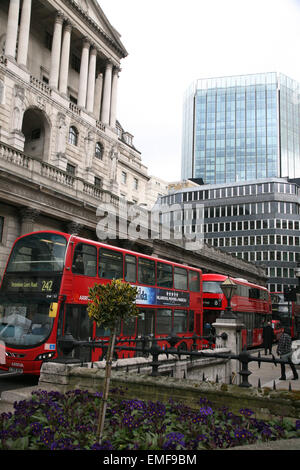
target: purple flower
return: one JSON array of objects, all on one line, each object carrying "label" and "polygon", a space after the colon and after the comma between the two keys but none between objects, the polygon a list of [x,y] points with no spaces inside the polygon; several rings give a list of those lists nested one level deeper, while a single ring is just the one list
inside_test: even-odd
[{"label": "purple flower", "polygon": [[39,435],[41,433],[42,429],[42,425],[38,422],[35,422],[30,424],[30,428],[33,435]]},{"label": "purple flower", "polygon": [[204,407],[200,409],[199,412],[202,416],[208,416],[213,414],[213,411],[211,407]]},{"label": "purple flower", "polygon": [[166,450],[173,450],[186,448],[185,447],[184,435],[178,432],[173,432],[166,435],[166,437],[167,441],[163,444],[163,449]]},{"label": "purple flower", "polygon": [[91,450],[114,450],[112,445],[110,441],[108,439],[107,441],[103,441],[100,445],[100,443],[95,443],[91,448]]},{"label": "purple flower", "polygon": [[240,409],[240,411],[239,411],[242,415],[247,416],[249,417],[253,415],[255,413],[251,410],[246,408],[244,409]]}]

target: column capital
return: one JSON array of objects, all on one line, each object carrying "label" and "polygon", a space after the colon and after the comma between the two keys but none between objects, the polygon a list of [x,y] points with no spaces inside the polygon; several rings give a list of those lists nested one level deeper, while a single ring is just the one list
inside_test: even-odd
[{"label": "column capital", "polygon": [[73,26],[71,22],[68,18],[64,17],[64,27],[65,31],[67,31],[71,32]]},{"label": "column capital", "polygon": [[90,54],[94,55],[98,55],[98,49],[94,43],[91,43],[91,49]]},{"label": "column capital", "polygon": [[91,40],[87,37],[83,37],[82,39],[82,43],[84,48],[89,48],[91,45]]},{"label": "column capital", "polygon": [[75,235],[79,235],[80,232],[83,227],[83,225],[75,221],[70,221],[66,223],[66,227],[67,233]]},{"label": "column capital", "polygon": [[22,222],[34,222],[38,217],[40,213],[40,211],[34,208],[27,207],[23,207],[19,209],[19,215]]},{"label": "column capital", "polygon": [[61,24],[63,23],[65,18],[63,12],[59,10],[56,13],[55,19],[55,23],[59,23]]},{"label": "column capital", "polygon": [[106,59],[105,64],[106,67],[109,68],[107,67],[113,68],[114,65],[112,60],[110,59]]},{"label": "column capital", "polygon": [[114,66],[113,73],[114,75],[118,75],[122,70],[119,66]]}]

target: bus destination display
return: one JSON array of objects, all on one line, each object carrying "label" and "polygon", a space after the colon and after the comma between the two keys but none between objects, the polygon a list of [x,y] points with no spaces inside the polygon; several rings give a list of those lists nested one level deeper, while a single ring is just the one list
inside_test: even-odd
[{"label": "bus destination display", "polygon": [[2,289],[9,293],[23,293],[40,294],[44,295],[49,294],[57,294],[59,290],[59,283],[57,277],[40,277],[36,276],[32,277],[25,277],[19,278],[15,276],[7,276],[3,281]]}]

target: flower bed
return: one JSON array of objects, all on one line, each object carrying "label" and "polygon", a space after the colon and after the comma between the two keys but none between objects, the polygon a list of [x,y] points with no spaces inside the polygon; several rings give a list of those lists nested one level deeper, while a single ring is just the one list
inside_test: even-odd
[{"label": "flower bed", "polygon": [[171,399],[166,403],[125,399],[121,389],[111,390],[106,414],[105,433],[101,445],[95,441],[99,406],[101,398],[99,393],[77,390],[66,393],[39,391],[33,393],[31,399],[14,403],[15,413],[3,413],[0,417],[0,449],[59,450],[89,449],[100,450],[183,450],[220,449],[272,440],[300,437],[300,420],[296,421],[284,418],[266,422],[255,418],[254,413],[248,409],[241,409],[238,415],[225,408],[215,410],[207,399],[201,399],[196,410]]}]

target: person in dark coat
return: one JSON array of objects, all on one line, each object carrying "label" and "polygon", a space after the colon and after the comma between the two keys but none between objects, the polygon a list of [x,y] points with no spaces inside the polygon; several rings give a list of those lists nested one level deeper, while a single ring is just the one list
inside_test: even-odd
[{"label": "person in dark coat", "polygon": [[267,355],[267,350],[269,350],[269,354],[273,353],[272,352],[272,347],[274,339],[274,334],[272,326],[270,321],[268,321],[267,325],[264,326],[263,331],[263,344],[265,351],[265,355]]},{"label": "person in dark coat", "polygon": [[[287,329],[285,327],[284,331],[280,337],[278,342],[277,353],[280,357],[282,359],[290,361],[288,362],[290,366],[293,373],[293,380],[297,380],[298,378],[298,374],[294,365],[291,360],[292,352],[292,348],[291,346],[292,342],[288,327]],[[280,364],[281,366],[281,376],[279,380],[286,380],[285,365],[286,364]]]}]

